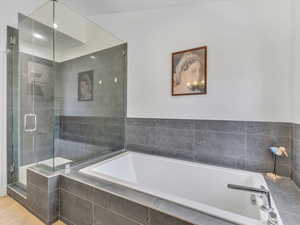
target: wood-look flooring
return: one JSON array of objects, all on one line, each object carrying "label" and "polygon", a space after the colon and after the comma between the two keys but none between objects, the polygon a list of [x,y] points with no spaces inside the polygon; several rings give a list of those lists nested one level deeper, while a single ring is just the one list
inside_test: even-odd
[{"label": "wood-look flooring", "polygon": [[[22,206],[11,198],[9,197],[1,197],[0,200],[0,225],[43,225],[45,224],[38,219],[38,218],[33,215],[27,210]],[[52,225],[65,225],[63,222],[59,221]]]}]

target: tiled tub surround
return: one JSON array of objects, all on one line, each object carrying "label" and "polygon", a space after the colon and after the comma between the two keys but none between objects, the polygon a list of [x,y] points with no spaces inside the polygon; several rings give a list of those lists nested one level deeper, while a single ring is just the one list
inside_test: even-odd
[{"label": "tiled tub surround", "polygon": [[268,184],[269,189],[271,192],[275,202],[277,206],[281,217],[284,223],[284,225],[299,225],[300,217],[300,190],[293,181],[289,178],[283,178],[279,180],[275,181],[271,180],[267,177],[265,178]]},{"label": "tiled tub surround", "polygon": [[274,161],[272,156],[268,149],[272,145],[278,145],[286,147],[289,154],[289,158],[283,158],[278,160],[278,173],[285,176],[290,176],[292,167],[292,124],[288,123],[262,122],[228,121],[194,120],[158,119],[128,118],[126,129],[126,145],[128,150],[138,151],[148,153],[205,163],[234,168],[244,169],[259,172],[269,172],[273,170]]},{"label": "tiled tub surround", "polygon": [[[228,225],[232,224],[189,209],[185,209],[177,205],[163,201],[151,196],[148,196],[142,193],[131,190],[124,189],[113,184],[109,184],[105,182],[97,182],[97,187],[95,186],[77,181],[73,178],[62,176],[61,181],[60,198],[60,215],[62,220],[68,224],[77,225],[162,225],[190,225],[194,224],[217,225]],[[190,223],[178,218],[186,218],[190,217],[196,223]],[[173,217],[161,212],[159,208],[164,209],[173,215]],[[102,188],[98,188],[100,183]],[[145,205],[151,205],[151,208]]]},{"label": "tiled tub surround", "polygon": [[[230,225],[234,224],[217,218],[163,199],[156,197],[152,195],[122,186],[118,184],[84,174],[77,171],[98,162],[93,161],[73,168],[70,173],[64,173],[61,175],[60,198],[60,218],[68,224],[77,225],[118,225],[116,224],[126,225],[191,225],[195,224],[200,225]],[[103,157],[99,162],[108,158]]]},{"label": "tiled tub surround", "polygon": [[[52,209],[59,209],[59,215],[67,224],[74,225],[83,225],[87,224],[96,225],[114,225],[118,224],[127,225],[190,225],[194,224],[209,225],[228,225],[232,224],[182,206],[150,195],[145,193],[136,191],[120,185],[86,175],[78,172],[81,169],[106,159],[114,155],[110,155],[73,167],[69,173],[63,172],[52,174],[39,168],[34,168],[33,173],[27,173],[34,176],[27,179],[33,184],[28,187],[40,187],[36,190],[32,205],[40,207],[34,210],[30,209],[27,201],[25,198],[25,206],[38,216],[35,210],[41,210],[42,214],[49,218],[47,212],[58,212],[55,210],[50,210],[50,206]],[[283,220],[284,225],[298,225],[300,210],[300,191],[292,181],[288,177],[275,182],[267,179],[270,190]],[[57,190],[58,183],[60,185],[60,196],[59,200],[50,194]],[[20,196],[9,191],[10,195],[19,201]],[[57,177],[58,173],[60,178],[58,182]],[[49,181],[55,177],[56,179]],[[47,210],[44,208],[49,206]]]},{"label": "tiled tub surround", "polygon": [[54,173],[49,172],[44,169],[40,171],[38,166],[35,168],[31,168],[27,170],[27,185],[26,192],[23,192],[23,189],[19,189],[13,186],[8,186],[8,195],[9,195],[16,200],[30,211],[42,221],[46,224],[49,225],[58,220],[59,216],[59,186],[60,176],[58,172]]},{"label": "tiled tub surround", "polygon": [[[80,224],[107,225],[117,225],[115,224],[130,225],[144,224],[147,225],[190,225],[194,224],[209,225],[227,225],[232,224],[207,215],[160,198],[113,183],[77,172],[83,168],[93,164],[98,161],[94,161],[72,169],[70,173],[61,175],[61,196],[66,195],[61,200],[61,217],[67,224],[76,225]],[[300,191],[288,177],[275,182],[271,180],[267,180],[270,189],[283,221],[284,225],[298,225],[300,210]],[[75,203],[78,206],[72,209],[69,206]],[[148,215],[146,223],[142,223],[145,219],[146,214]],[[87,222],[81,220],[82,216]]]},{"label": "tiled tub surround", "polygon": [[[262,175],[257,173],[207,165],[198,163],[189,162],[158,156],[133,152],[126,152],[104,161],[90,166],[80,170],[80,172],[106,180],[167,200],[202,212],[234,223],[248,225],[262,225],[266,219],[267,215],[258,208],[249,202],[250,194],[246,192],[233,190],[227,188],[227,184],[237,184],[247,186],[262,187],[268,187]],[[272,201],[273,209],[277,214],[277,208]],[[279,219],[278,225],[282,225]]]},{"label": "tiled tub surround", "polygon": [[293,141],[293,166],[292,177],[295,183],[300,187],[300,125],[298,124],[294,124]]}]

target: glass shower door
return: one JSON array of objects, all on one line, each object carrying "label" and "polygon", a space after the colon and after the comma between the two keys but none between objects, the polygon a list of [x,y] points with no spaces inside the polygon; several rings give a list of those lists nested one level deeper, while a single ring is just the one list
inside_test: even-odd
[{"label": "glass shower door", "polygon": [[55,64],[53,58],[54,45],[53,40],[54,35],[53,22],[53,2],[48,2],[28,16],[19,14],[19,21],[18,25],[19,37],[19,61],[18,84],[18,93],[15,100],[18,102],[18,112],[19,128],[14,131],[18,133],[18,182],[26,186],[26,173],[28,168],[34,165],[39,164],[47,169],[54,169],[53,129],[54,111],[54,84],[53,79],[55,71]]}]

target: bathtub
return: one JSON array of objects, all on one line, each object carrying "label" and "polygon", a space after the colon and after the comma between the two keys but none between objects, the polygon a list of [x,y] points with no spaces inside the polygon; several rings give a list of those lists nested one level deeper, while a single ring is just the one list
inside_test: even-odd
[{"label": "bathtub", "polygon": [[[266,225],[267,214],[261,210],[257,205],[251,204],[251,193],[233,190],[227,188],[227,184],[234,184],[250,186],[258,188],[262,186],[268,188],[266,183],[262,175],[258,173],[244,171],[190,162],[145,154],[130,152],[125,152],[96,164],[87,167],[80,170],[80,172],[86,174],[116,183],[179,204],[234,223],[245,225]],[[274,202],[272,198],[272,205],[279,218],[279,225],[283,225]]]}]

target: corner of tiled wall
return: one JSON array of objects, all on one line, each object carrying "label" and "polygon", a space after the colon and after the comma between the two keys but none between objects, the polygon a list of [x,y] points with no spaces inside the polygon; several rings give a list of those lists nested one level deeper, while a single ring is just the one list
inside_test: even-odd
[{"label": "corner of tiled wall", "polygon": [[292,159],[293,157],[292,174],[292,178],[299,188],[300,188],[300,125],[298,124],[294,124],[293,127],[293,152]]}]

